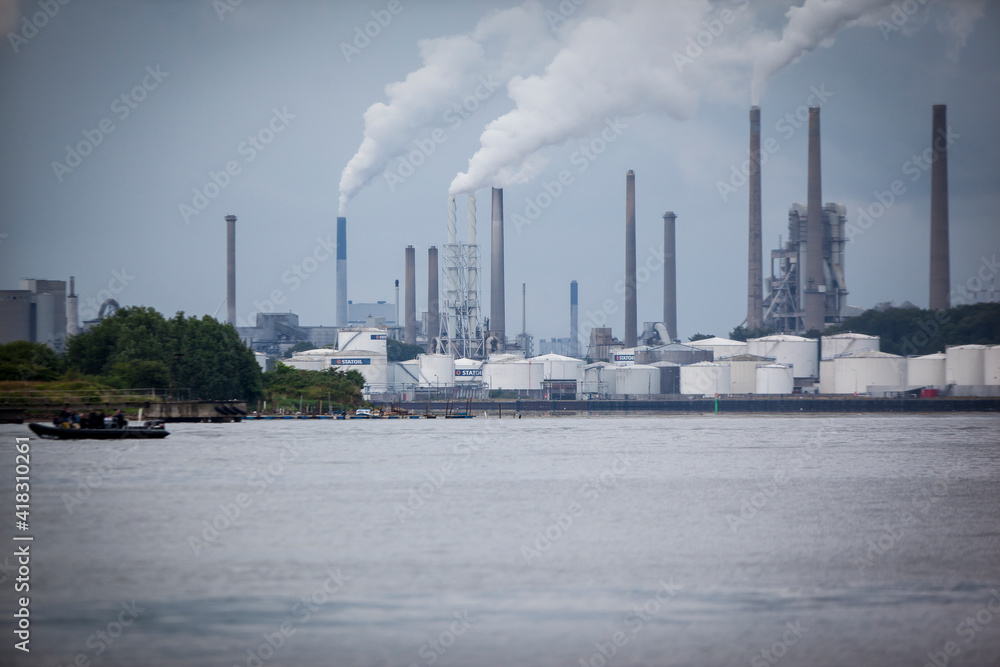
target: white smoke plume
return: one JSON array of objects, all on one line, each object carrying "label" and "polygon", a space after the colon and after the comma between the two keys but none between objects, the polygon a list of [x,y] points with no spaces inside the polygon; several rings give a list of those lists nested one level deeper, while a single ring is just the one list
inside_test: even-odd
[{"label": "white smoke plume", "polygon": [[516,108],[487,125],[481,136],[481,147],[471,158],[466,172],[458,174],[450,186],[451,194],[472,192],[488,185],[499,187],[528,180],[542,170],[546,161],[537,155],[539,150],[575,138],[591,136],[616,117],[655,111],[683,120],[692,114],[707,83],[719,77],[703,75],[717,65],[725,68],[737,60],[732,49],[726,47],[730,25],[719,22],[709,44],[692,59],[678,64],[674,53],[683,53],[686,40],[707,28],[703,22],[715,20],[711,4],[706,0],[663,1],[657,0],[606,0],[588,4],[591,13],[560,31],[562,47],[540,75],[511,78],[507,91]]},{"label": "white smoke plume", "polygon": [[537,2],[530,1],[521,6],[490,14],[481,20],[471,33],[420,41],[419,48],[423,66],[407,75],[406,79],[386,85],[387,102],[373,103],[364,114],[364,137],[360,147],[343,170],[340,183],[340,214],[344,216],[346,204],[373,179],[384,172],[390,161],[413,148],[411,143],[419,131],[443,124],[442,116],[448,105],[459,102],[472,93],[483,77],[488,77],[502,86],[514,75],[537,67],[550,59],[556,45],[542,8]]}]

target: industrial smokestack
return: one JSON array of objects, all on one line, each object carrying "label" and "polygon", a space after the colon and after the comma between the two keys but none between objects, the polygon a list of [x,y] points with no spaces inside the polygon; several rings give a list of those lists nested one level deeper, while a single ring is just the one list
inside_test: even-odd
[{"label": "industrial smokestack", "polygon": [[401,326],[400,317],[400,310],[399,287],[399,281],[397,278],[395,281],[395,313],[394,326],[398,328]]},{"label": "industrial smokestack", "polygon": [[345,328],[348,324],[347,281],[347,262],[346,217],[337,217],[337,240],[336,245],[337,259],[336,326]]},{"label": "industrial smokestack", "polygon": [[503,189],[493,188],[492,193],[491,290],[491,308],[490,329],[499,340],[501,347],[505,347],[506,343],[505,326],[504,253],[504,227],[503,204]]},{"label": "industrial smokestack", "polygon": [[71,276],[69,283],[69,293],[67,296],[67,335],[76,335],[79,331],[78,302],[78,298],[75,292],[75,277]]},{"label": "industrial smokestack", "polygon": [[415,251],[414,246],[410,245],[405,248],[405,268],[404,283],[405,317],[404,342],[410,345],[416,345],[416,311],[415,288]]},{"label": "industrial smokestack", "polygon": [[579,357],[579,341],[578,298],[578,282],[574,279],[570,284],[570,356]]},{"label": "industrial smokestack", "polygon": [[235,215],[228,215],[224,218],[227,224],[227,322],[234,327],[236,324],[235,284],[236,280],[235,273],[235,225],[237,218]]},{"label": "industrial smokestack", "polygon": [[950,305],[949,219],[947,152],[947,136],[946,105],[934,105],[932,113],[932,147],[933,155],[931,181],[930,275],[929,308],[933,310],[949,309]]},{"label": "industrial smokestack", "polygon": [[435,353],[435,340],[440,334],[439,295],[438,272],[438,249],[433,246],[428,249],[428,330],[427,334],[428,344],[428,352]]},{"label": "industrial smokestack", "polygon": [[804,325],[806,330],[823,330],[825,319],[825,284],[822,253],[823,248],[821,175],[820,124],[820,107],[809,107],[809,130],[807,199],[806,268],[805,317]]},{"label": "industrial smokestack", "polygon": [[747,330],[759,330],[763,328],[763,288],[762,245],[760,140],[760,108],[754,105],[750,110],[750,122],[749,225],[748,297]]},{"label": "industrial smokestack", "polygon": [[636,291],[636,239],[635,216],[635,192],[634,171],[628,170],[626,178],[626,213],[625,236],[625,311],[624,342],[625,348],[634,348],[637,344],[637,314]]},{"label": "industrial smokestack", "polygon": [[678,337],[677,324],[676,258],[675,227],[676,215],[669,211],[663,215],[664,225],[664,281],[663,304],[663,323],[667,331],[669,340],[663,342],[669,344]]}]

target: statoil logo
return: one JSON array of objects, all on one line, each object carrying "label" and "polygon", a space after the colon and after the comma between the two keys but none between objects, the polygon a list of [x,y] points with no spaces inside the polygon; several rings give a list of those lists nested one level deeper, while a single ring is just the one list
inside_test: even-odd
[{"label": "statoil logo", "polygon": [[455,377],[482,377],[482,369],[455,369]]},{"label": "statoil logo", "polygon": [[634,361],[636,355],[632,354],[614,354],[614,361],[619,362]]},{"label": "statoil logo", "polygon": [[385,334],[371,334],[370,339],[373,340],[387,340],[387,335]]},{"label": "statoil logo", "polygon": [[371,358],[335,358],[331,360],[331,364],[339,366],[354,366],[371,365]]}]

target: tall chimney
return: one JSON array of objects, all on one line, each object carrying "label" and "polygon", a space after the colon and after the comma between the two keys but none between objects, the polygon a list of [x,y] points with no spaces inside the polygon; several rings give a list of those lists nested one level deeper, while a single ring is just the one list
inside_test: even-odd
[{"label": "tall chimney", "polygon": [[399,281],[397,278],[395,281],[395,315],[394,326],[398,328],[401,326],[400,317],[400,310],[399,287]]},{"label": "tall chimney", "polygon": [[428,329],[427,336],[429,353],[435,353],[435,341],[440,335],[439,296],[438,271],[438,249],[432,245],[428,250]]},{"label": "tall chimney", "polygon": [[807,186],[807,230],[806,237],[807,245],[806,268],[805,317],[804,326],[806,330],[823,330],[825,318],[825,284],[822,253],[823,249],[821,174],[820,126],[820,107],[809,107],[808,179]]},{"label": "tall chimney", "polygon": [[750,110],[750,122],[749,225],[748,297],[747,327],[750,331],[763,329],[763,305],[762,228],[761,211],[762,205],[761,194],[760,135],[760,110],[758,106],[752,106]]},{"label": "tall chimney", "polygon": [[637,314],[636,291],[636,239],[635,216],[635,192],[634,171],[628,170],[626,178],[626,213],[625,236],[625,311],[624,342],[625,348],[634,348],[637,344]]},{"label": "tall chimney", "polygon": [[235,215],[228,215],[224,218],[227,224],[227,322],[234,327],[236,324],[235,284],[236,280],[235,267],[235,225],[237,218]]},{"label": "tall chimney", "polygon": [[522,329],[521,333],[526,335],[526,283],[522,283]]},{"label": "tall chimney", "polygon": [[69,288],[69,293],[67,296],[67,335],[76,335],[79,331],[78,298],[75,292],[75,277],[70,275]]},{"label": "tall chimney", "polygon": [[337,279],[336,322],[336,326],[345,328],[348,324],[347,281],[347,262],[346,217],[337,217],[337,240],[336,244],[337,260]]},{"label": "tall chimney", "polygon": [[578,307],[578,282],[574,279],[570,284],[570,356],[579,357],[579,330]]},{"label": "tall chimney", "polygon": [[950,305],[949,219],[947,152],[947,136],[946,105],[934,105],[932,115],[932,156],[930,258],[930,275],[929,308],[933,310],[949,309]]},{"label": "tall chimney", "polygon": [[405,269],[404,282],[405,318],[404,343],[411,345],[416,345],[416,310],[415,287],[415,251],[414,246],[410,245],[405,248]]},{"label": "tall chimney", "polygon": [[667,345],[678,338],[677,323],[676,258],[675,227],[676,217],[673,212],[668,211],[663,215],[664,225],[664,275],[663,308],[663,324],[667,331],[670,340],[663,342]]},{"label": "tall chimney", "polygon": [[492,188],[492,195],[491,283],[491,307],[490,330],[494,332],[500,342],[501,347],[505,347],[506,343],[505,326],[504,254],[504,237],[503,192],[502,188]]}]

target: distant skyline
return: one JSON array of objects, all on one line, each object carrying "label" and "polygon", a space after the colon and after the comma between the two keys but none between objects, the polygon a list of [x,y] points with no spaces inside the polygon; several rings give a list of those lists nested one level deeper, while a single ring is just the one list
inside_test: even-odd
[{"label": "distant skyline", "polygon": [[[623,336],[625,173],[635,170],[639,280],[638,324],[662,319],[662,214],[677,213],[678,330],[683,340],[697,332],[725,336],[746,314],[748,188],[741,170],[748,156],[750,91],[757,90],[761,109],[764,266],[786,232],[788,207],[806,199],[806,108],[822,106],[823,200],[847,206],[846,278],[850,304],[866,308],[885,301],[928,306],[930,171],[922,156],[931,144],[931,105],[948,105],[951,272],[952,290],[999,278],[1000,138],[995,118],[1000,98],[1000,6],[985,2],[894,3],[865,0],[807,1],[808,13],[777,2],[687,0],[668,3],[616,0],[514,2],[406,0],[269,2],[113,0],[62,4],[0,0],[2,116],[9,127],[0,140],[0,289],[16,289],[20,278],[76,279],[82,320],[94,316],[103,296],[161,311],[226,317],[225,215],[236,214],[237,322],[250,325],[255,310],[294,311],[303,325],[334,325],[336,290],[336,218],[342,205],[348,226],[348,298],[355,302],[393,301],[406,244],[417,248],[417,308],[426,310],[427,247],[446,244],[447,192],[475,188],[482,261],[481,303],[489,313],[489,185],[502,185],[505,191],[507,332],[521,331],[521,283],[527,283],[527,328],[537,339],[569,336],[569,281],[579,280],[581,338],[604,320]],[[782,31],[804,45],[816,36],[816,49],[797,55],[782,47]],[[459,239],[465,240],[465,194],[459,194]]]}]

